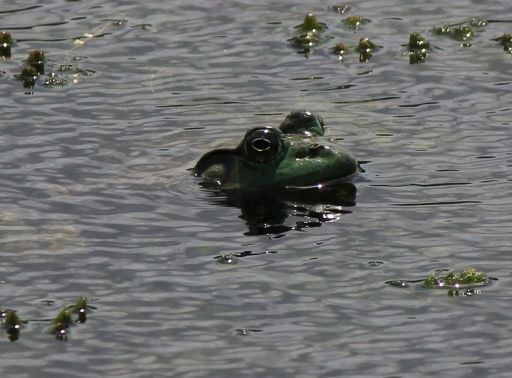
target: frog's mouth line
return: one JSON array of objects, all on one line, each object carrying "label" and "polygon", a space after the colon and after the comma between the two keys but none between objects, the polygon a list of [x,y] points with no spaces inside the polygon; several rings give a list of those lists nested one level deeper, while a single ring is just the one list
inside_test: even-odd
[{"label": "frog's mouth line", "polygon": [[301,190],[318,189],[322,189],[322,188],[334,186],[338,184],[349,183],[355,179],[359,175],[359,171],[357,171],[352,174],[348,176],[345,176],[340,178],[328,179],[320,183],[315,184],[311,185],[298,185],[294,186],[290,185],[285,186],[281,189],[288,190]]}]

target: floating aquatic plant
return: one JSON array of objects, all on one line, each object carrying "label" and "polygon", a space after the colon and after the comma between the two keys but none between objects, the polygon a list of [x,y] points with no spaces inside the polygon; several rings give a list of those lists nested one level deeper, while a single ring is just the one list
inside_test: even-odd
[{"label": "floating aquatic plant", "polygon": [[481,272],[476,271],[473,267],[460,272],[450,272],[443,276],[441,276],[437,273],[434,273],[425,279],[423,285],[427,288],[441,288],[448,287],[459,288],[462,286],[479,286],[487,284],[489,280],[486,274]]},{"label": "floating aquatic plant", "polygon": [[488,277],[485,273],[480,272],[473,268],[469,268],[459,272],[449,272],[441,270],[435,272],[424,279],[411,281],[409,280],[397,280],[387,281],[386,284],[398,288],[408,288],[413,283],[421,284],[422,287],[429,289],[446,289],[449,296],[457,296],[461,295],[468,296],[480,293],[479,287],[487,285],[493,278]]},{"label": "floating aquatic plant", "polygon": [[377,47],[373,42],[368,39],[370,38],[361,38],[356,48],[356,50],[359,54],[359,61],[362,62],[366,62],[371,59],[372,56]]},{"label": "floating aquatic plant", "polygon": [[[88,310],[96,308],[89,305],[86,297],[82,296],[77,299],[75,304],[63,307],[53,319],[44,319],[20,320],[20,319],[15,310],[7,309],[0,311],[0,323],[4,328],[9,340],[16,341],[19,337],[22,323],[35,322],[50,322],[52,323],[48,330],[48,333],[53,334],[58,340],[67,341],[70,327],[76,323],[85,323]],[[73,314],[77,315],[76,321],[73,318]],[[53,301],[48,302],[53,304]]]},{"label": "floating aquatic plant", "polygon": [[414,32],[410,34],[409,38],[409,42],[407,46],[409,51],[420,50],[429,50],[430,48],[430,44],[421,34],[417,32]]},{"label": "floating aquatic plant", "polygon": [[77,321],[77,322],[82,323],[86,323],[87,311],[89,307],[87,302],[87,298],[82,296],[78,298],[76,302],[72,307],[72,312],[78,316]]},{"label": "floating aquatic plant", "polygon": [[320,34],[316,31],[308,31],[308,32],[292,37],[289,41],[293,47],[298,48],[303,48],[308,50],[308,53],[311,47],[318,43],[320,39]]},{"label": "floating aquatic plant", "polygon": [[0,34],[0,58],[9,59],[11,56],[11,49],[13,42],[13,41],[12,37],[10,33],[6,31],[1,31]]},{"label": "floating aquatic plant", "polygon": [[359,27],[367,23],[371,22],[371,20],[364,18],[360,16],[350,16],[348,17],[342,21],[344,25],[351,29],[355,30],[359,29]]},{"label": "floating aquatic plant", "polygon": [[348,52],[349,48],[343,43],[337,43],[332,49],[333,53],[337,54],[340,61],[343,61],[343,59],[346,53]]},{"label": "floating aquatic plant", "polygon": [[302,23],[296,26],[301,32],[308,32],[313,31],[320,32],[326,29],[327,29],[327,25],[323,22],[319,22],[317,18],[314,14],[310,13],[309,13],[305,15]]},{"label": "floating aquatic plant", "polygon": [[29,53],[27,60],[27,64],[35,69],[38,73],[39,74],[44,74],[44,65],[46,61],[45,55],[44,51],[40,50],[34,50]]},{"label": "floating aquatic plant", "polygon": [[9,59],[11,56],[12,38],[11,33],[5,31],[1,31],[3,32],[0,32],[0,58]]},{"label": "floating aquatic plant", "polygon": [[328,28],[325,23],[318,21],[317,17],[313,13],[309,13],[304,16],[303,22],[295,27],[295,28],[299,30],[299,34],[293,37],[288,40],[293,47],[297,48],[302,49],[301,53],[304,53],[307,57],[311,50],[313,46],[320,42],[321,38],[321,33]]},{"label": "floating aquatic plant", "polygon": [[506,33],[501,36],[491,40],[496,41],[498,41],[503,47],[506,52],[512,53],[512,34],[508,34]]},{"label": "floating aquatic plant", "polygon": [[420,33],[414,32],[410,34],[409,39],[407,46],[410,64],[414,64],[421,63],[425,62],[428,56],[430,49],[431,49],[430,44]]},{"label": "floating aquatic plant", "polygon": [[22,82],[23,86],[25,89],[29,89],[34,87],[39,74],[36,69],[31,66],[25,66],[21,72],[18,77]]},{"label": "floating aquatic plant", "polygon": [[461,42],[461,47],[470,47],[476,32],[482,31],[483,27],[487,25],[487,20],[475,18],[470,20],[459,23],[451,24],[445,24],[439,27],[434,28],[434,32],[441,35],[446,35],[460,42]]},{"label": "floating aquatic plant", "polygon": [[14,341],[18,340],[20,332],[21,326],[21,321],[15,310],[6,309],[1,311],[1,320],[8,338],[10,341]]},{"label": "floating aquatic plant", "polygon": [[361,38],[356,46],[349,46],[344,43],[337,43],[331,50],[334,54],[338,55],[339,62],[343,61],[346,55],[353,51],[357,52],[359,55],[359,62],[363,63],[369,61],[373,55],[374,52],[380,47],[375,44],[368,38]]},{"label": "floating aquatic plant", "polygon": [[71,315],[71,312],[68,307],[64,307],[56,316],[53,320],[53,325],[49,328],[48,333],[53,334],[59,340],[63,341],[67,341],[68,337],[68,329],[73,323]]}]

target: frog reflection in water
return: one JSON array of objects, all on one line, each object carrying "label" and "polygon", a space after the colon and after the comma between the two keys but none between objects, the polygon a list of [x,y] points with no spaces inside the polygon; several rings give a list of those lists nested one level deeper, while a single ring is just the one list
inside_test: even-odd
[{"label": "frog reflection in water", "polygon": [[[348,181],[359,172],[358,163],[351,154],[326,140],[321,140],[325,132],[324,121],[319,115],[308,111],[294,111],[288,115],[278,128],[268,127],[256,127],[249,130],[236,148],[220,148],[209,152],[202,156],[193,169],[194,175],[202,178],[203,187],[218,189],[227,196],[223,202],[229,206],[236,206],[242,208],[242,217],[248,222],[250,234],[271,233],[279,233],[287,230],[321,225],[320,222],[334,219],[344,212],[340,207],[355,205],[355,186]],[[315,222],[299,222],[293,227],[283,226],[285,219],[290,215],[316,218]]]}]

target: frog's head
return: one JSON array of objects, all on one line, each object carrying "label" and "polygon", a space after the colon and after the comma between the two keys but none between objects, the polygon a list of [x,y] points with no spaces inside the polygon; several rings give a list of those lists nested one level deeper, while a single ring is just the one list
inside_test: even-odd
[{"label": "frog's head", "polygon": [[321,116],[315,113],[308,111],[301,110],[299,111],[294,111],[287,115],[279,127],[280,130],[287,134],[302,134],[306,136],[311,136],[316,135],[323,136],[325,132],[325,124]]},{"label": "frog's head", "polygon": [[202,178],[205,186],[223,189],[238,189],[246,191],[255,191],[265,189],[278,189],[290,187],[311,187],[333,180],[351,176],[358,171],[357,161],[347,152],[341,149],[334,149],[327,144],[321,144],[312,135],[323,135],[324,129],[323,119],[311,112],[292,112],[285,120],[279,129],[271,127],[256,127],[249,130],[236,148],[222,148],[211,151],[202,156],[194,168],[194,174]]}]

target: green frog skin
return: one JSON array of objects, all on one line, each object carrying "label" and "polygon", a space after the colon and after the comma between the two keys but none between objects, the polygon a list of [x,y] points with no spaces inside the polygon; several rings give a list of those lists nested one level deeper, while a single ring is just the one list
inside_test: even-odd
[{"label": "green frog skin", "polygon": [[307,111],[294,111],[288,115],[278,128],[268,127],[256,127],[248,130],[240,143],[234,148],[220,148],[208,152],[200,158],[193,170],[194,175],[203,179],[202,184],[206,187],[228,190],[252,191],[321,186],[333,180],[349,179],[358,172],[358,164],[354,157],[347,151],[331,143],[323,137],[325,129],[323,119],[317,114]]}]

